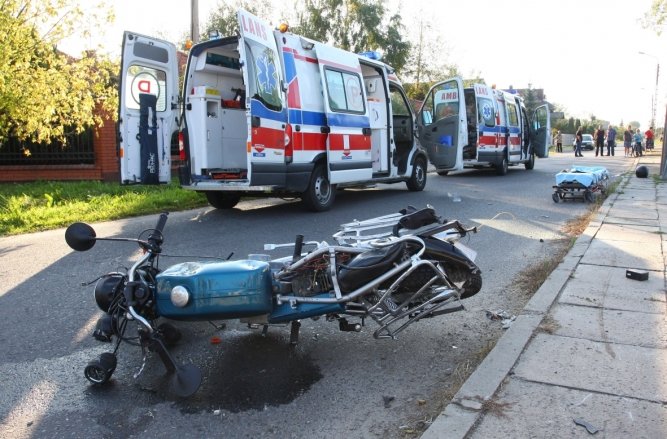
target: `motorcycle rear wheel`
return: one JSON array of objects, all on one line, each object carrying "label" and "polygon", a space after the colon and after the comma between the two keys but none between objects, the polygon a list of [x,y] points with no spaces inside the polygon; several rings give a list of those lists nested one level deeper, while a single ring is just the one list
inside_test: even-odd
[{"label": "motorcycle rear wheel", "polygon": [[478,293],[482,287],[482,277],[480,272],[472,274],[466,270],[456,266],[446,265],[445,270],[450,280],[455,283],[465,282],[463,284],[464,291],[461,297],[463,299],[471,297]]}]

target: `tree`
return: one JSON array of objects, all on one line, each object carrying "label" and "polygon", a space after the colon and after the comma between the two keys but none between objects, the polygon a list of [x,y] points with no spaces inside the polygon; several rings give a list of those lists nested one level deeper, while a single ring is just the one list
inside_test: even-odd
[{"label": "tree", "polygon": [[[238,5],[232,5],[228,2],[219,3],[218,8],[212,12],[207,21],[204,33],[201,37],[202,41],[208,39],[209,32],[214,31],[218,31],[224,36],[236,35],[239,31],[237,12],[239,8],[245,9],[252,14],[264,19],[266,18],[259,13],[259,7],[256,1],[241,1]],[[268,13],[271,11],[264,11]]]},{"label": "tree", "polygon": [[306,0],[302,10],[298,15],[297,26],[293,26],[294,32],[314,40],[332,44],[342,49],[357,53],[367,51],[383,51],[383,60],[400,72],[406,63],[410,52],[410,43],[403,39],[404,32],[400,15],[396,14],[387,18],[387,12],[381,0]]},{"label": "tree", "polygon": [[114,79],[118,68],[106,58],[100,58],[91,53],[87,53],[78,61],[56,50],[56,44],[71,32],[83,14],[67,0],[4,0],[0,4],[0,39],[3,43],[3,48],[0,52],[0,142],[11,136],[24,140],[43,142],[55,139],[63,141],[69,132],[80,132],[91,125],[99,125],[103,122],[100,113],[93,110],[99,105],[113,114],[116,107],[117,97]]},{"label": "tree", "polygon": [[645,28],[651,28],[659,35],[661,34],[664,27],[667,22],[667,0],[653,0],[652,4],[649,10],[644,14],[643,23]]},{"label": "tree", "polygon": [[431,22],[422,18],[426,14],[418,13],[418,20],[412,27],[418,29],[416,40],[411,42],[412,48],[409,61],[401,73],[402,77],[405,81],[406,92],[411,99],[418,100],[423,100],[430,87],[435,83],[460,74],[457,65],[448,62],[448,49],[438,36],[434,39],[429,36],[436,34],[432,31],[433,27]]}]

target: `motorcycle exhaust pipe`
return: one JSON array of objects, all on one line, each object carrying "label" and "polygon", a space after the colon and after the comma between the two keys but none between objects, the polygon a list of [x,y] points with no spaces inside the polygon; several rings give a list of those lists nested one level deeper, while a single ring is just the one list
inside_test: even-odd
[{"label": "motorcycle exhaust pipe", "polygon": [[302,249],[303,245],[304,235],[298,234],[296,236],[294,250],[292,261],[292,263],[294,263],[298,261],[301,257]]}]

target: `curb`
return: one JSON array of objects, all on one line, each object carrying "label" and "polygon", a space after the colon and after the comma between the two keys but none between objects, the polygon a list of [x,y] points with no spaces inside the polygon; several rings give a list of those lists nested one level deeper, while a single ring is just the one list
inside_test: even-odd
[{"label": "curb", "polygon": [[[576,239],[575,243],[563,259],[529,301],[508,330],[499,338],[495,346],[465,382],[442,412],[422,435],[420,439],[437,439],[445,437],[449,439],[464,438],[469,433],[484,414],[484,402],[489,401],[500,387],[518,360],[521,354],[571,276],[600,228],[611,207],[620,194],[616,192],[606,199],[583,233]],[[633,175],[625,175],[620,178],[620,185],[624,185]],[[635,169],[639,161],[636,157],[630,169]]]}]

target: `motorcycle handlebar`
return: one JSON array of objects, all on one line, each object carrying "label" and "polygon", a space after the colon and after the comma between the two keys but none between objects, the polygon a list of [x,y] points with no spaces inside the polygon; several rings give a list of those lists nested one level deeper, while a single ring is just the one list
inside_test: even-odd
[{"label": "motorcycle handlebar", "polygon": [[149,235],[147,242],[151,245],[153,252],[159,252],[160,245],[163,241],[163,230],[166,224],[168,217],[168,212],[164,212],[160,214],[156,227],[152,230],[154,231]]}]

